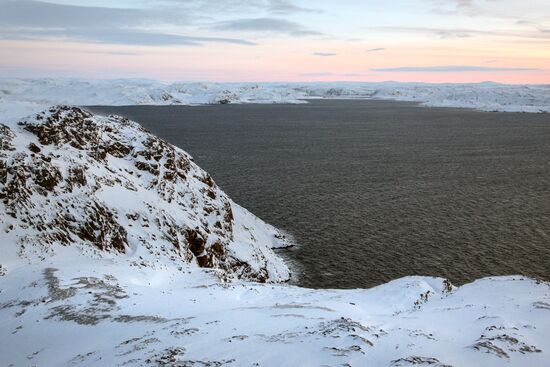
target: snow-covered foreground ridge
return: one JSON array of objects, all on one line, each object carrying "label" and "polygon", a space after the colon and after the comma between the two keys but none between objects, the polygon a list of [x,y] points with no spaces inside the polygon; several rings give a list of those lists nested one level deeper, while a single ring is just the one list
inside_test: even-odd
[{"label": "snow-covered foreground ridge", "polygon": [[78,108],[57,106],[0,127],[0,348],[0,365],[5,366],[370,366],[547,366],[550,360],[550,284],[520,277],[488,278],[456,288],[443,278],[407,277],[368,290],[314,290],[279,284],[289,278],[288,269],[270,248],[288,245],[281,233],[231,201],[206,172],[199,168],[188,154],[143,130],[138,124],[123,118],[95,116]]},{"label": "snow-covered foreground ridge", "polygon": [[438,278],[407,277],[367,290],[312,290],[289,286],[248,283],[223,284],[196,273],[184,275],[172,268],[160,271],[149,268],[132,269],[113,261],[67,262],[46,260],[43,264],[22,266],[11,270],[0,281],[0,357],[3,366],[432,366],[548,366],[550,345],[550,286],[528,279],[508,277],[488,278],[455,288]]},{"label": "snow-covered foreground ridge", "polygon": [[165,83],[148,80],[135,80],[129,79],[111,80],[45,79],[0,79],[0,115],[5,115],[9,112],[17,112],[13,105],[31,106],[36,105],[44,107],[56,104],[81,105],[150,105],[232,103],[303,103],[306,99],[325,98],[390,99],[421,102],[427,106],[472,108],[489,111],[530,112],[550,112],[550,85],[506,85],[494,83],[454,84],[398,83],[394,82],[376,83],[200,83]]}]

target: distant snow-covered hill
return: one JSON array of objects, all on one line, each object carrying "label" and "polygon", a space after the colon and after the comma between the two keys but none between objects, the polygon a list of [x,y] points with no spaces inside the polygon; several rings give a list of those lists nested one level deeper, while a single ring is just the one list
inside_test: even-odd
[{"label": "distant snow-covered hill", "polygon": [[34,105],[42,108],[56,104],[81,105],[148,105],[235,103],[304,103],[308,99],[319,98],[390,99],[420,102],[428,106],[473,108],[488,111],[531,112],[550,112],[550,85],[505,85],[493,83],[463,84],[436,84],[387,82],[383,83],[188,83],[181,82],[169,84],[156,81],[123,79],[117,80],[42,79],[0,79],[0,116],[19,118],[17,106],[22,106],[19,110]]}]

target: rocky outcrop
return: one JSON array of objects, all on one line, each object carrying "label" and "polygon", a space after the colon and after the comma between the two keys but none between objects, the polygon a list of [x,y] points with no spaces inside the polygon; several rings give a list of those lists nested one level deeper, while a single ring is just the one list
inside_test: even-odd
[{"label": "rocky outcrop", "polygon": [[75,107],[57,106],[19,122],[18,126],[0,126],[0,193],[1,205],[0,220],[7,228],[1,236],[15,238],[23,257],[30,246],[44,253],[55,251],[56,245],[76,246],[86,252],[117,254],[134,259],[141,267],[157,263],[192,264],[217,270],[223,279],[242,278],[263,281],[286,281],[289,277],[288,269],[269,247],[284,244],[279,232],[233,203],[208,174],[198,167],[187,153],[149,133],[136,123],[121,117],[100,117]]}]

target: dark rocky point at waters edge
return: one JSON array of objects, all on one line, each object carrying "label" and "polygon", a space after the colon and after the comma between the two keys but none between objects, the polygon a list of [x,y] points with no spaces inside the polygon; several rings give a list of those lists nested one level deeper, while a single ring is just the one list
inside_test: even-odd
[{"label": "dark rocky point at waters edge", "polygon": [[416,274],[441,276],[459,284],[490,275],[523,274],[550,280],[550,117],[546,114],[493,113],[462,109],[420,107],[413,103],[386,101],[334,100],[316,100],[304,105],[244,105],[89,107],[94,112],[120,114],[137,121],[154,133],[189,152],[200,166],[211,174],[224,191],[237,202],[268,222],[293,234],[299,246],[284,252],[300,269],[299,284],[307,287],[342,288],[370,287],[403,276]]}]

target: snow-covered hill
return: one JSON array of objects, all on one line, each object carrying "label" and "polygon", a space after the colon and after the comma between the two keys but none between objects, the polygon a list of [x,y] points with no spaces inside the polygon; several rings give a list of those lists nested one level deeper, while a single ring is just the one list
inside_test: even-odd
[{"label": "snow-covered hill", "polygon": [[20,112],[32,106],[39,109],[56,104],[81,105],[144,105],[231,103],[304,103],[306,99],[321,98],[390,99],[421,102],[428,106],[473,108],[488,111],[533,112],[550,112],[550,85],[505,85],[493,83],[463,84],[435,84],[413,83],[290,83],[165,83],[148,80],[91,80],[69,79],[0,79],[0,114],[7,118],[21,117]]},{"label": "snow-covered hill", "polygon": [[407,277],[367,290],[312,290],[281,284],[290,277],[287,267],[270,249],[290,244],[280,232],[233,202],[185,152],[161,140],[125,118],[97,116],[75,107],[55,106],[19,119],[17,114],[32,112],[62,91],[53,90],[40,101],[18,100],[6,105],[10,112],[0,113],[0,173],[0,366],[346,366],[547,366],[550,360],[550,284],[521,277],[486,278],[457,288],[444,279],[428,277]]},{"label": "snow-covered hill", "polygon": [[3,228],[1,239],[3,245],[1,263],[8,268],[22,257],[34,261],[55,255],[58,245],[77,247],[87,258],[107,253],[129,260],[132,266],[150,266],[158,269],[190,263],[206,268],[221,269],[220,276],[244,278],[263,282],[289,280],[289,270],[269,248],[286,246],[283,235],[231,201],[217,186],[211,177],[194,163],[188,154],[147,132],[137,124],[124,118],[94,116],[76,107],[57,106],[20,121],[17,125],[0,125],[0,196],[2,200],[0,218]]}]

